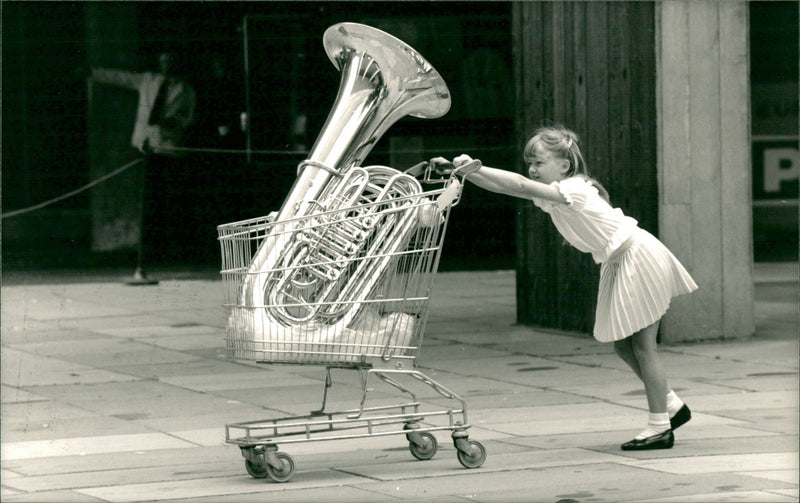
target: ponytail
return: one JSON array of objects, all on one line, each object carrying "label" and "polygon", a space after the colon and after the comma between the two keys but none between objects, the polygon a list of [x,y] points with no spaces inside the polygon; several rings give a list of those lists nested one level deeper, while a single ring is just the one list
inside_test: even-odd
[{"label": "ponytail", "polygon": [[597,180],[586,175],[581,175],[582,177],[598,190],[600,197],[608,203],[611,204],[609,194],[603,185]]}]

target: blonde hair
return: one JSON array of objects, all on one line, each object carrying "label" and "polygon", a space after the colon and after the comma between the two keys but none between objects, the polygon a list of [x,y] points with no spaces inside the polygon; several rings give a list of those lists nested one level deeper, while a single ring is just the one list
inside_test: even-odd
[{"label": "blonde hair", "polygon": [[524,148],[523,155],[525,162],[529,164],[535,160],[537,148],[549,151],[554,158],[567,160],[569,164],[567,176],[579,176],[584,178],[597,188],[602,198],[608,202],[610,198],[605,188],[596,180],[589,176],[587,167],[579,145],[580,140],[577,134],[568,128],[558,125],[540,127],[534,131]]}]

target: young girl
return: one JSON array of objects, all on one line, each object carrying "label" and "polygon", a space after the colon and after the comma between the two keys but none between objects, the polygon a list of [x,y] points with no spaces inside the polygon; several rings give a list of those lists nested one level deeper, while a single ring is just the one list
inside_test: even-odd
[{"label": "young girl", "polygon": [[613,342],[616,354],[627,363],[644,384],[650,414],[647,427],[632,440],[621,445],[622,450],[670,449],[675,441],[673,431],[688,421],[691,416],[690,410],[668,386],[666,376],[658,357],[656,339],[660,320],[668,309],[672,297],[694,291],[697,287],[692,278],[670,251],[658,239],[637,226],[637,221],[611,205],[606,191],[597,181],[589,178],[576,133],[562,127],[545,127],[536,131],[524,148],[524,158],[528,166],[528,178],[516,173],[484,166],[466,155],[457,156],[451,163],[440,157],[429,161],[440,172],[455,171],[478,186],[491,191],[532,200],[536,206],[549,213],[556,228],[569,243],[582,252],[591,253],[595,262],[601,264],[594,337],[601,342]]}]

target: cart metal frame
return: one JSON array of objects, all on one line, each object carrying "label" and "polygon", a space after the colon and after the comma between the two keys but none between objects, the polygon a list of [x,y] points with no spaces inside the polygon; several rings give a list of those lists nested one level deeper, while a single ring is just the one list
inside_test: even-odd
[{"label": "cart metal frame", "polygon": [[[360,257],[353,260],[410,260],[411,265],[396,266],[405,275],[399,286],[419,291],[402,291],[399,296],[383,296],[384,290],[372,297],[362,300],[358,306],[397,307],[417,310],[413,341],[401,343],[392,335],[380,344],[357,343],[332,345],[296,340],[278,342],[239,324],[228,330],[227,344],[229,356],[258,364],[325,365],[325,374],[321,408],[306,415],[272,418],[226,424],[226,443],[239,446],[248,473],[255,478],[267,478],[277,482],[287,482],[295,474],[295,462],[289,454],[278,451],[278,444],[354,439],[374,436],[405,435],[412,455],[419,460],[431,459],[437,453],[438,443],[434,432],[450,431],[459,462],[466,468],[479,468],[487,458],[484,445],[470,439],[466,401],[450,389],[415,368],[427,320],[429,295],[438,266],[443,241],[451,208],[459,202],[463,186],[454,173],[445,178],[435,178],[428,163],[420,163],[405,172],[428,184],[442,184],[441,188],[413,195],[415,203],[437,208],[441,218],[425,242],[409,241],[401,251]],[[223,258],[222,276],[228,287],[229,308],[234,312],[247,307],[245,321],[249,323],[253,312],[258,313],[268,306],[242,306],[241,285],[252,274],[250,260],[257,248],[267,237],[274,222],[264,217],[218,226]],[[326,410],[332,369],[356,370],[360,376],[361,394],[359,408],[331,412]],[[407,395],[408,400],[398,404],[367,407],[370,376]],[[434,390],[441,396],[454,402],[453,407],[427,411],[409,387],[401,383],[399,379],[410,379]],[[321,208],[321,212],[312,216],[332,226],[325,217],[336,212]],[[317,303],[297,300],[303,309],[317,308]],[[359,208],[369,207],[378,203],[364,202]],[[396,277],[387,273],[388,283]],[[323,265],[344,261],[332,260]]]}]

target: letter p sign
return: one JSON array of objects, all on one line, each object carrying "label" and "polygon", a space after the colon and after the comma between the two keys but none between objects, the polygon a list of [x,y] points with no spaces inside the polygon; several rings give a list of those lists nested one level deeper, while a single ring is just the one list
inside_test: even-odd
[{"label": "letter p sign", "polygon": [[768,148],[763,150],[763,160],[764,192],[780,192],[781,188],[781,182],[797,180],[800,175],[800,162],[797,148]]}]

